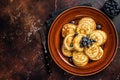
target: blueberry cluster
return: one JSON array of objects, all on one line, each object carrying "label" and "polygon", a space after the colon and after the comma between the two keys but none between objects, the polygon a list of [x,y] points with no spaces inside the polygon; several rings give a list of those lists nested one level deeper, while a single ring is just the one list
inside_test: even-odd
[{"label": "blueberry cluster", "polygon": [[108,16],[113,17],[117,16],[120,12],[120,6],[119,8],[118,3],[113,0],[110,0],[106,1],[103,7],[104,11],[104,12],[108,14]]},{"label": "blueberry cluster", "polygon": [[85,36],[87,37],[82,37],[82,40],[80,42],[80,46],[81,48],[87,46],[88,48],[93,45],[93,43],[97,42],[96,41],[92,39],[91,40],[89,35]]}]

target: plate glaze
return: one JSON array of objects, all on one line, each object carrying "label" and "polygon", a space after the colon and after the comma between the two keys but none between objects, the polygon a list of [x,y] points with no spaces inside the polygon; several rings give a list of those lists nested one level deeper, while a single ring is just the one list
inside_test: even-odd
[{"label": "plate glaze", "polygon": [[[48,47],[51,55],[56,64],[61,68],[67,72],[73,74],[73,75],[84,76],[92,75],[97,73],[101,71],[107,67],[110,64],[114,57],[115,56],[118,45],[118,37],[114,24],[112,22],[104,13],[97,9],[90,7],[80,6],[76,6],[78,7],[75,7],[68,9],[63,12],[56,18],[52,24],[48,34]],[[63,55],[61,51],[61,41],[62,43],[61,31],[64,24],[68,23],[73,20],[77,22],[74,24],[77,24],[79,19],[86,16],[93,18],[95,20],[96,24],[98,24],[102,25],[102,30],[106,32],[108,37],[103,49],[104,49],[104,54],[102,58],[100,60],[96,61],[89,62],[86,66],[82,67],[78,67],[68,62],[68,58]]]}]

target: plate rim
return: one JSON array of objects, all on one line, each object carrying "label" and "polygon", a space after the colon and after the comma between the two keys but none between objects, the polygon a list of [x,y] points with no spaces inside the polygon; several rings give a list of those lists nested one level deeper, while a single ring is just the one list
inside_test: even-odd
[{"label": "plate rim", "polygon": [[65,71],[74,75],[81,76],[88,76],[93,75],[100,72],[106,68],[106,67],[110,65],[110,64],[113,60],[117,52],[118,46],[118,34],[115,26],[110,18],[104,13],[98,9],[93,7],[83,6],[76,6],[71,8],[70,8],[60,13],[55,19],[52,23],[52,25],[50,27],[48,34],[48,44],[50,43],[50,35],[52,27],[56,21],[60,16],[63,16],[61,15],[68,11],[75,8],[86,8],[93,9],[99,12],[105,16],[110,22],[113,26],[113,28],[115,32],[116,42],[117,40],[116,44],[116,48],[113,50],[114,52],[113,56],[111,58],[108,63],[104,66],[102,66],[104,67],[100,69],[93,73],[81,74],[74,73],[63,68],[64,67],[59,64],[58,63],[54,58],[52,54],[52,51],[50,50],[50,46],[49,44],[48,47],[49,51],[51,56],[54,61],[59,67]]}]

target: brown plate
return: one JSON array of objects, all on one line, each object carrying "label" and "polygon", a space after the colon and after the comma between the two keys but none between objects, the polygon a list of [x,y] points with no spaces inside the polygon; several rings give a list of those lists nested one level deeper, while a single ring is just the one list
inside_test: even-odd
[{"label": "brown plate", "polygon": [[[105,14],[98,10],[94,8],[86,7],[82,6],[82,7],[77,6],[79,7],[74,7],[67,10],[61,13],[54,21],[51,26],[48,36],[48,45],[50,53],[53,59],[58,66],[67,72],[75,75],[81,76],[85,76],[92,75],[101,71],[104,69],[110,64],[114,57],[115,56],[118,45],[118,38],[116,30],[114,24],[112,22]],[[78,67],[68,62],[68,58],[64,56],[63,55],[61,51],[61,38],[62,40],[61,34],[61,30],[64,24],[68,23],[73,20],[77,21],[76,22],[82,18],[83,17],[84,17],[87,16],[93,18],[95,20],[96,24],[101,24],[102,26],[102,30],[106,32],[107,33],[107,37],[108,37],[106,42],[104,46],[104,54],[102,58],[101,60],[100,58],[100,60],[88,63],[86,66],[82,67]]]}]

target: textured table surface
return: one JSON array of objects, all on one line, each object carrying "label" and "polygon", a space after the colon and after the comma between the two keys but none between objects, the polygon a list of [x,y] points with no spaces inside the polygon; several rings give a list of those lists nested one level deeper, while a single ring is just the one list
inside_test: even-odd
[{"label": "textured table surface", "polygon": [[[28,11],[29,12],[31,12],[32,17],[28,18],[28,19],[36,17],[35,18],[33,22],[37,21],[40,24],[36,27],[32,27],[32,26],[26,29],[25,25],[23,25],[16,28],[17,27],[12,25],[10,26],[0,30],[1,31],[0,34],[0,80],[120,80],[120,48],[118,48],[117,53],[114,59],[110,65],[107,68],[100,72],[96,74],[91,76],[83,77],[76,76],[66,73],[56,65],[52,59],[51,57],[51,67],[52,71],[51,75],[48,75],[45,70],[45,67],[43,55],[43,48],[41,43],[41,39],[40,39],[38,34],[37,31],[40,27],[44,27],[46,30],[45,22],[51,12],[56,11],[60,9],[65,8],[76,6],[81,4],[90,3],[91,3],[93,7],[100,9],[103,5],[106,0],[27,0],[23,1],[21,0],[17,0],[21,3],[18,4],[22,4],[29,7],[27,7]],[[113,21],[117,29],[119,38],[120,38],[120,14],[114,18],[113,17]],[[2,8],[6,8],[7,6],[2,5],[5,4],[1,2],[0,7],[0,11],[2,11]],[[10,1],[10,5],[14,3],[14,0],[4,0],[6,1]],[[4,16],[0,15],[0,19],[3,19],[3,17]],[[120,0],[114,0],[116,1],[120,4]],[[10,38],[10,42],[5,39],[8,39]],[[15,33],[15,37],[10,37],[13,36],[14,36]],[[9,38],[5,38],[5,37],[9,37]],[[6,19],[4,22],[7,21]],[[35,23],[36,25],[38,24],[36,23]],[[12,5],[8,6],[9,7]],[[17,18],[12,18],[15,19]],[[10,36],[5,36],[8,35]]]}]

